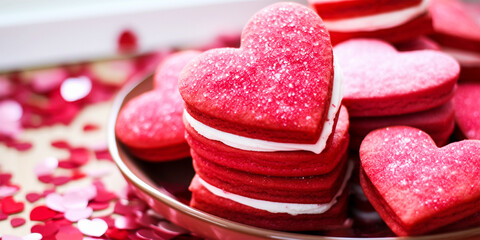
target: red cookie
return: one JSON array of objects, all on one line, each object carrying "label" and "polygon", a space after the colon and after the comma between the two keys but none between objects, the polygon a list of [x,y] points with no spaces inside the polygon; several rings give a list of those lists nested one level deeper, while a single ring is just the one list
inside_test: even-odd
[{"label": "red cookie", "polygon": [[252,198],[276,202],[303,203],[323,203],[330,202],[338,191],[344,181],[348,163],[347,154],[344,155],[342,161],[330,172],[325,174],[300,177],[279,177],[254,174],[225,167],[211,162],[206,159],[200,157],[192,150],[193,165],[197,174],[205,181],[225,191]]},{"label": "red cookie", "polygon": [[469,12],[467,5],[457,0],[432,0],[429,9],[433,19],[434,27],[434,33],[429,36],[443,46],[468,51],[472,51],[480,53],[480,25]]},{"label": "red cookie", "polygon": [[358,39],[345,42],[336,46],[334,50],[343,71],[344,81],[344,94],[343,103],[348,109],[350,116],[379,116],[396,115],[423,111],[443,104],[450,100],[459,74],[459,67],[457,62],[447,55],[436,51],[427,50],[406,52],[399,52],[387,43],[379,40]]},{"label": "red cookie", "polygon": [[[242,223],[264,228],[286,231],[299,231],[322,230],[328,230],[342,225],[345,221],[347,216],[346,212],[348,200],[348,191],[344,191],[330,208],[326,212],[315,214],[299,214],[293,215],[280,212],[270,212],[266,210],[262,210],[238,203],[227,198],[217,196],[203,186],[199,181],[198,175],[193,180],[189,188],[192,192],[191,206],[221,217]],[[271,203],[265,203],[266,205],[275,206]]]},{"label": "red cookie", "polygon": [[266,8],[254,15],[243,30],[240,48],[224,48],[209,50],[186,66],[180,77],[179,88],[186,105],[187,112],[195,119],[208,126],[213,126],[219,130],[241,136],[278,142],[307,143],[314,143],[318,140],[327,119],[327,113],[331,103],[334,76],[333,55],[329,35],[322,21],[315,12],[299,4],[291,3],[279,3]]},{"label": "red cookie", "polygon": [[126,145],[131,154],[145,160],[152,161],[162,161],[173,160],[189,156],[189,147],[185,140],[184,134],[185,130],[183,120],[184,103],[177,89],[178,75],[182,68],[189,61],[200,53],[193,51],[175,53],[165,60],[157,69],[155,76],[155,89],[139,96],[128,102],[121,110],[118,117],[115,128],[116,134],[120,141]]},{"label": "red cookie", "polygon": [[199,134],[187,123],[185,124],[186,128],[186,138],[191,148],[200,156],[216,164],[243,171],[258,174],[270,176],[297,177],[304,176],[325,174],[331,172],[341,161],[348,149],[349,137],[348,129],[349,127],[349,120],[348,113],[345,107],[342,106],[335,129],[326,149],[322,153],[318,154],[306,151],[292,151],[264,152],[246,151],[228,146],[218,141],[214,141],[207,139]]},{"label": "red cookie", "polygon": [[460,138],[476,139],[480,140],[480,119],[479,121],[480,113],[480,83],[465,83],[463,84],[459,84],[453,100],[455,111],[455,118],[456,124],[458,128],[458,134]]},{"label": "red cookie", "polygon": [[480,190],[480,140],[468,140],[452,143],[441,148],[438,148],[428,134],[411,127],[400,126],[376,130],[367,135],[360,148],[361,170],[361,185],[366,195],[379,214],[393,231],[399,236],[424,234],[479,212]]},{"label": "red cookie", "polygon": [[414,127],[426,132],[431,136],[438,146],[441,146],[447,143],[449,138],[453,131],[455,123],[454,114],[454,108],[452,103],[449,102],[438,107],[425,111],[415,113],[393,116],[365,117],[350,117],[350,132],[351,138],[350,149],[358,149],[362,140],[369,132],[373,130],[390,126],[396,126],[401,125]]},{"label": "red cookie", "polygon": [[365,16],[388,12],[395,11],[420,5],[422,2],[422,0],[406,0],[402,1],[394,0],[352,0],[346,1],[330,0],[309,0],[309,4],[313,7],[322,18],[327,19],[339,19],[355,17],[361,16]]},{"label": "red cookie", "polygon": [[434,27],[434,33],[429,36],[436,41],[442,46],[442,50],[458,60],[462,68],[460,75],[460,80],[471,81],[480,81],[480,22],[476,19],[480,14],[469,10],[473,7],[461,1],[453,0],[432,0],[430,7],[430,11],[433,19]]},{"label": "red cookie", "polygon": [[154,76],[154,89],[158,90],[169,91],[173,91],[178,92],[178,81],[181,70],[185,67],[186,64],[201,53],[200,51],[190,50],[174,53],[168,56],[160,63],[156,69]]},{"label": "red cookie", "polygon": [[324,21],[331,35],[331,40],[334,45],[343,41],[354,38],[376,38],[391,42],[399,42],[408,40],[432,32],[432,24],[430,16],[427,14],[428,4],[428,0],[415,0],[399,1],[389,0],[385,1],[371,0],[366,1],[358,0],[347,1],[329,0],[309,0],[310,5],[314,8]]}]

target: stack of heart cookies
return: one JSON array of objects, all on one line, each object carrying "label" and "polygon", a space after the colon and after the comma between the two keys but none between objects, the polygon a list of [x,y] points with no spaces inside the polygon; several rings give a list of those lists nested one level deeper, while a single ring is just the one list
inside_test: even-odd
[{"label": "stack of heart cookies", "polygon": [[194,59],[183,70],[179,79],[179,90],[185,102],[184,123],[196,174],[190,186],[192,193],[191,207],[231,220],[259,227],[289,231],[323,230],[342,225],[346,218],[348,190],[347,184],[352,168],[347,159],[349,117],[345,108],[341,107],[342,95],[342,75],[335,63],[330,37],[321,19],[313,10],[295,3],[278,3],[261,10],[248,22],[242,34],[240,48],[220,48],[207,51]]},{"label": "stack of heart cookies", "polygon": [[439,146],[446,144],[455,127],[454,110],[450,101],[454,94],[460,68],[457,62],[450,56],[441,52],[432,50],[405,51],[399,52],[390,44],[380,40],[366,39],[353,39],[336,45],[334,51],[343,70],[345,91],[343,102],[348,109],[350,119],[351,149],[358,149],[363,138],[372,130],[389,126],[404,125],[415,127],[421,129],[429,134]]}]

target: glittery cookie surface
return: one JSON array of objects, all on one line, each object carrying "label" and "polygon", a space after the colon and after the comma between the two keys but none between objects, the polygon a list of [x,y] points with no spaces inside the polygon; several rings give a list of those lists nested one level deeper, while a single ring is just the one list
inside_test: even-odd
[{"label": "glittery cookie surface", "polygon": [[456,221],[480,211],[480,168],[480,140],[469,140],[452,143],[439,149],[430,137],[425,133],[415,128],[399,126],[377,130],[370,133],[363,141],[360,150],[361,166],[363,170],[364,177],[362,185],[369,199],[382,217],[394,232],[399,235],[415,235],[427,232]]},{"label": "glittery cookie surface", "polygon": [[334,50],[344,74],[344,103],[347,107],[351,116],[380,116],[404,114],[426,110],[440,105],[450,100],[453,95],[453,90],[459,75],[459,65],[454,59],[447,55],[436,51],[428,50],[404,52],[399,52],[389,44],[378,40],[359,39],[348,41],[337,45]]},{"label": "glittery cookie surface", "polygon": [[263,9],[250,20],[244,29],[240,48],[226,48],[210,50],[189,64],[182,73],[179,84],[180,92],[186,103],[187,109],[191,115],[207,125],[214,125],[222,130],[252,137],[272,139],[305,138],[310,141],[316,141],[323,126],[330,102],[333,79],[333,56],[329,36],[322,21],[315,12],[304,6],[292,3],[279,3]]},{"label": "glittery cookie surface", "polygon": [[480,113],[480,83],[467,83],[463,84],[459,84],[453,100],[455,108],[455,120],[457,125],[463,136],[469,139],[476,139],[480,140],[480,119],[479,121]]}]

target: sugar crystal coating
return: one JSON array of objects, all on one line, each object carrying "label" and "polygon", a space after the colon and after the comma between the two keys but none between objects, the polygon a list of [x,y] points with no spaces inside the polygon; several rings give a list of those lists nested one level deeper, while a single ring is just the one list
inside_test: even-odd
[{"label": "sugar crystal coating", "polygon": [[[428,134],[414,128],[400,126],[381,129],[371,132],[363,141],[360,150],[361,165],[366,175],[375,188],[375,192],[381,197],[399,220],[401,225],[408,231],[412,229],[417,234],[423,231],[428,231],[449,223],[448,219],[453,222],[476,212],[480,211],[480,207],[476,204],[480,199],[480,140],[470,140],[452,143],[442,148],[438,148]],[[433,219],[438,219],[426,225],[424,230],[418,228],[424,223]]]},{"label": "sugar crystal coating", "polygon": [[180,77],[179,88],[182,96],[189,107],[215,118],[243,125],[277,130],[282,129],[316,132],[322,123],[329,104],[333,77],[333,56],[328,34],[321,19],[311,10],[301,5],[290,3],[279,3],[266,8],[255,15],[245,27],[240,48],[226,48],[209,50],[186,66]]},{"label": "sugar crystal coating", "polygon": [[384,41],[368,39],[357,39],[347,41],[335,46],[334,50],[344,74],[344,103],[352,116],[379,116],[404,114],[426,110],[440,105],[448,101],[453,96],[453,89],[458,78],[460,69],[456,60],[449,56],[437,51],[427,50],[403,52],[399,52],[392,46]]}]

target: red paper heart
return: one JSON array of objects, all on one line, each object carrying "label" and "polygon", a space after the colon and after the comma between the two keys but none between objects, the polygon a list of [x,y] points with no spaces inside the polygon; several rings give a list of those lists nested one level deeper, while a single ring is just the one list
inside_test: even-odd
[{"label": "red paper heart", "polygon": [[24,209],[24,203],[15,201],[13,197],[11,196],[10,196],[3,198],[1,201],[1,206],[3,213],[8,214],[8,215],[18,213],[23,211]]},{"label": "red paper heart", "polygon": [[15,228],[23,225],[24,223],[25,225],[26,220],[23,218],[13,218],[10,220],[11,226]]},{"label": "red paper heart", "polygon": [[29,192],[26,196],[26,199],[31,203],[35,202],[41,198],[42,196],[43,195],[38,193],[32,192],[30,194]]},{"label": "red paper heart", "polygon": [[470,140],[455,142],[441,148],[438,148],[428,134],[412,127],[391,127],[371,132],[363,141],[360,150],[360,155],[363,171],[362,185],[369,200],[393,231],[399,235],[410,235],[424,233],[456,221],[480,211],[480,148],[480,140]]},{"label": "red paper heart", "polygon": [[224,48],[207,51],[192,61],[184,68],[179,80],[179,88],[189,113],[203,123],[214,123],[221,130],[255,138],[280,141],[287,139],[300,142],[316,141],[322,129],[330,103],[333,80],[333,58],[329,35],[321,19],[310,9],[294,3],[279,3],[266,8],[253,16],[244,29],[240,48]]},{"label": "red paper heart", "polygon": [[38,233],[42,234],[43,238],[46,238],[52,236],[58,232],[59,228],[55,223],[47,223],[44,225],[39,224],[32,227],[31,230],[32,233]]},{"label": "red paper heart", "polygon": [[44,221],[52,218],[58,213],[50,209],[46,206],[41,205],[34,208],[30,213],[30,220],[35,221]]},{"label": "red paper heart", "polygon": [[69,225],[65,225],[60,227],[58,233],[55,235],[56,239],[57,240],[82,240],[84,236],[83,233],[80,232],[80,230],[74,227]]}]

